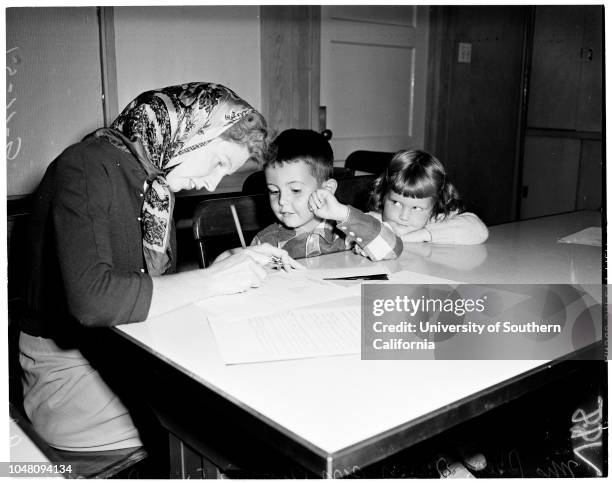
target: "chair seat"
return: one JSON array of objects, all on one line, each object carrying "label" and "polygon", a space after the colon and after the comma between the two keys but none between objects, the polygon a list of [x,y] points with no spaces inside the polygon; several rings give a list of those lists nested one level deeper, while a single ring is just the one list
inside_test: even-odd
[{"label": "chair seat", "polygon": [[142,446],[122,449],[103,451],[89,451],[85,452],[69,451],[54,449],[58,463],[72,464],[75,475],[70,477],[87,478],[109,478],[130,467],[147,457],[147,453]]},{"label": "chair seat", "polygon": [[17,425],[28,437],[31,443],[37,447],[53,465],[70,465],[70,472],[64,475],[69,478],[108,478],[116,475],[120,472],[129,468],[147,457],[147,451],[142,447],[134,447],[122,449],[103,451],[68,451],[50,447],[35,430],[25,415],[13,404],[9,404],[10,416]]}]

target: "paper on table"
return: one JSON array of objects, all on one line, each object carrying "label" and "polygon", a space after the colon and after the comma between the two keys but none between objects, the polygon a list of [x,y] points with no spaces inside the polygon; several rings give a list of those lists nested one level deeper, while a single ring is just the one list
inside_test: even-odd
[{"label": "paper on table", "polygon": [[335,307],[320,309],[306,309],[238,320],[228,320],[222,317],[209,317],[209,322],[225,364],[238,364],[360,353],[360,305],[354,304],[347,307]]},{"label": "paper on table", "polygon": [[406,270],[405,270],[389,274],[390,283],[420,284],[445,284],[456,285],[462,283],[456,281],[410,271]]},{"label": "paper on table", "polygon": [[324,280],[309,276],[308,271],[299,271],[288,273],[279,271],[270,274],[263,282],[261,286],[243,293],[213,297],[195,303],[207,317],[222,317],[226,319],[238,319],[286,311],[298,307],[310,306],[320,303],[349,297],[353,294],[345,288]]},{"label": "paper on table", "polygon": [[558,243],[578,244],[602,247],[602,227],[590,227],[582,230],[573,234],[566,236],[558,240]]}]

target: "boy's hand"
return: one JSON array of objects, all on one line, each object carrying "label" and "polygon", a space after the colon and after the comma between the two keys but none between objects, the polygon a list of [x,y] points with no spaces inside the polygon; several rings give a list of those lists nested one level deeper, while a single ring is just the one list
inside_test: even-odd
[{"label": "boy's hand", "polygon": [[309,209],[319,218],[341,221],[347,219],[349,208],[345,205],[340,203],[330,191],[322,188],[314,191],[311,195],[308,202]]},{"label": "boy's hand", "polygon": [[285,250],[273,246],[268,243],[263,243],[263,244],[251,246],[243,250],[243,253],[250,257],[262,266],[271,264],[277,268],[281,268],[288,272],[297,269],[305,269],[305,266],[292,258]]}]

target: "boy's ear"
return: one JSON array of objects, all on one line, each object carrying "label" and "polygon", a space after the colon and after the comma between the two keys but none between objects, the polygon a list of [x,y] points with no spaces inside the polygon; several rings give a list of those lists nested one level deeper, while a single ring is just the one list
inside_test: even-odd
[{"label": "boy's ear", "polygon": [[338,185],[336,180],[332,178],[330,178],[322,183],[322,188],[329,190],[334,195]]}]

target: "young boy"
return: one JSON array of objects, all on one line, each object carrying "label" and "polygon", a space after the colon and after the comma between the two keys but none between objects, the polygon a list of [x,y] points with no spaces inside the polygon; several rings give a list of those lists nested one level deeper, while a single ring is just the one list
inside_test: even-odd
[{"label": "young boy", "polygon": [[271,154],[264,167],[271,207],[278,221],[259,232],[250,245],[266,243],[285,249],[292,258],[303,258],[352,249],[373,260],[392,259],[400,255],[404,244],[388,225],[350,206],[341,204],[334,195],[337,185],[336,180],[331,177],[333,172],[333,152],[327,140],[317,132],[309,130],[288,129],[279,134],[272,144]]}]

